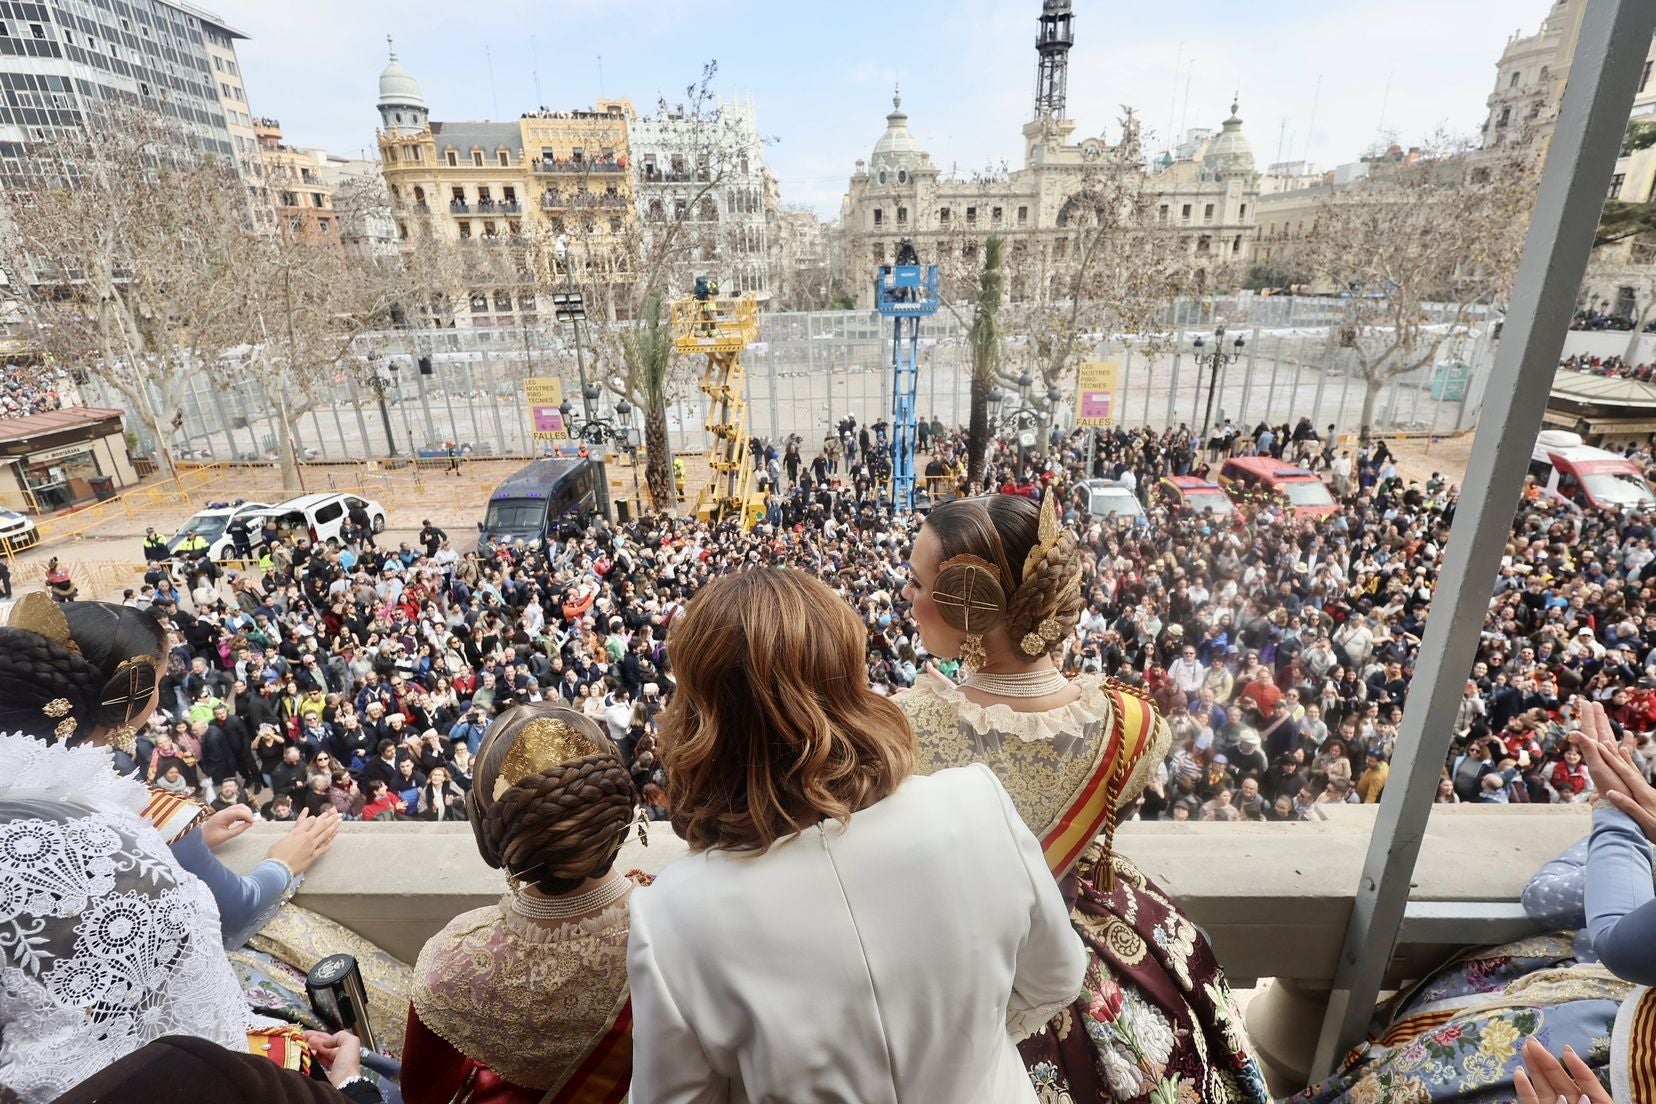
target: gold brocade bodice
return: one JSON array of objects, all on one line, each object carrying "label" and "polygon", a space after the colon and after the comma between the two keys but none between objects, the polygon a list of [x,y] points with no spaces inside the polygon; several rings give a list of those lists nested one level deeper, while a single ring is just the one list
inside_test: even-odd
[{"label": "gold brocade bodice", "polygon": [[1047,845],[1101,781],[1101,772],[1115,769],[1111,760],[1116,740],[1126,758],[1115,808],[1131,806],[1170,747],[1171,735],[1165,720],[1145,704],[1130,724],[1119,723],[1113,692],[1095,675],[1075,680],[1082,694],[1074,703],[1041,712],[1019,712],[1005,705],[982,706],[966,698],[959,688],[939,678],[927,677],[894,699],[913,725],[918,745],[917,773],[927,774],[980,761],[988,765],[1002,782],[1028,829]]},{"label": "gold brocade bodice", "polygon": [[455,918],[425,945],[416,964],[411,1004],[424,1025],[465,1055],[483,1063],[506,1080],[525,1087],[545,1089],[561,1082],[607,1030],[629,995],[627,980],[628,905],[625,899],[593,917],[550,929],[534,924],[513,910],[508,896],[500,904],[467,912]]}]

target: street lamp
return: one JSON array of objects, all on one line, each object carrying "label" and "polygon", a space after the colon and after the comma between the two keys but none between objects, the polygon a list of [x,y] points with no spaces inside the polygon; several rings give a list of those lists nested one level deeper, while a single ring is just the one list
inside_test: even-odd
[{"label": "street lamp", "polygon": [[[381,375],[376,366],[367,380],[375,393],[388,446],[388,454],[392,457],[397,456],[397,448],[386,398],[386,388],[395,386],[394,379],[389,379]],[[394,373],[398,368],[396,360],[387,358],[387,369]]]},{"label": "street lamp", "polygon": [[[582,391],[584,416],[588,424],[593,423],[592,402],[597,396],[597,388],[588,382],[585,366],[580,323],[586,320],[583,295],[574,290],[572,266],[569,261],[568,235],[559,234],[554,244],[554,253],[566,276],[566,291],[553,294],[552,299],[556,321],[569,323],[573,327],[578,370]],[[607,520],[611,515],[604,453],[601,448],[597,457],[598,479],[597,499],[599,510]],[[561,408],[567,424],[570,411],[562,409],[569,405],[566,401]]]},{"label": "street lamp", "polygon": [[[1205,443],[1208,439],[1219,373],[1222,368],[1241,359],[1245,345],[1245,338],[1239,334],[1234,338],[1233,351],[1227,352],[1224,346],[1225,328],[1221,323],[1214,331],[1214,345],[1211,353],[1206,352],[1206,339],[1200,334],[1193,340],[1198,365],[1205,359],[1209,368],[1209,391],[1201,426],[1200,440]],[[1198,375],[1198,391],[1200,381]]]}]

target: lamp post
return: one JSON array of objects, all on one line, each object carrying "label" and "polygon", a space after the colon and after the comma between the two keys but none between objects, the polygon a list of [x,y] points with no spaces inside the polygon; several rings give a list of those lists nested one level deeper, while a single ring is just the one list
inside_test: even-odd
[{"label": "lamp post", "polygon": [[1200,334],[1193,341],[1198,363],[1206,359],[1209,370],[1209,391],[1203,416],[1200,437],[1202,444],[1207,441],[1210,427],[1219,373],[1223,367],[1241,359],[1245,345],[1245,338],[1239,334],[1235,337],[1233,344],[1234,351],[1228,352],[1224,348],[1225,328],[1221,323],[1214,331],[1214,345],[1211,353],[1206,351],[1206,339]]},{"label": "lamp post", "polygon": [[[573,271],[569,261],[568,235],[560,234],[554,244],[555,255],[566,275],[566,291],[552,296],[556,321],[569,323],[573,329],[578,371],[582,392],[584,416],[588,424],[593,424],[592,401],[597,397],[598,389],[587,381],[580,324],[586,319],[583,295],[574,290]],[[600,512],[606,519],[610,519],[610,507],[604,451],[601,447],[596,461],[598,480],[597,501]],[[567,424],[570,419],[567,400],[560,408]]]},{"label": "lamp post", "polygon": [[[1025,477],[1027,466],[1027,452],[1037,442],[1034,430],[1025,426],[1026,418],[1032,425],[1040,425],[1040,413],[1031,406],[1031,392],[1034,380],[1030,372],[1024,371],[1018,378],[1020,406],[1002,412],[999,408],[1009,397],[998,388],[991,390],[988,402],[997,409],[991,413],[991,418],[999,423],[1003,434],[1012,429],[1016,434],[1015,440],[1018,446],[1018,475],[1020,479]],[[1048,391],[1048,399],[1054,404],[1060,396],[1056,387]]]},{"label": "lamp post", "polygon": [[[386,389],[393,385],[393,381],[381,375],[376,366],[369,378],[369,383],[375,392],[387,442],[389,456],[393,457],[397,456],[397,448],[386,398]],[[398,369],[395,360],[388,360],[387,365],[388,370],[394,372]]]},{"label": "lamp post", "polygon": [[[629,448],[633,446],[633,429],[629,421],[633,408],[624,397],[615,404],[614,411],[617,421],[604,418],[588,418],[580,423],[573,422],[574,407],[566,398],[560,405],[559,410],[571,432],[576,438],[597,447],[600,488],[600,506],[607,518],[609,514],[609,503],[603,456],[608,443],[613,442]],[[583,402],[590,412],[592,400],[597,398],[598,387],[583,388]],[[634,464],[635,502],[639,491],[635,457]]]}]

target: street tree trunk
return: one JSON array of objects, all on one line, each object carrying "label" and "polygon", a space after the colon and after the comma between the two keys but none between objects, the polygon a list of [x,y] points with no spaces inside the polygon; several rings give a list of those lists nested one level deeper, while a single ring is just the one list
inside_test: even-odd
[{"label": "street tree trunk", "polygon": [[645,419],[645,438],[647,451],[646,480],[655,509],[670,513],[676,512],[677,496],[668,430],[667,413],[664,403],[647,408]]},{"label": "street tree trunk", "polygon": [[1365,388],[1359,423],[1359,444],[1366,444],[1372,436],[1372,428],[1377,402],[1385,381],[1383,377],[1364,374],[1363,378]]}]

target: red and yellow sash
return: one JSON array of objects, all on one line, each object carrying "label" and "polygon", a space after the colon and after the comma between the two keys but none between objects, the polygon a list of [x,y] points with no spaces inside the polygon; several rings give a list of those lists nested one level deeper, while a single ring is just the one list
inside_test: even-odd
[{"label": "red and yellow sash", "polygon": [[1123,785],[1152,741],[1158,717],[1151,703],[1136,692],[1110,681],[1106,686],[1115,719],[1112,732],[1102,742],[1096,763],[1071,804],[1063,810],[1041,841],[1050,870],[1061,876],[1101,832],[1113,837],[1115,814]]},{"label": "red and yellow sash", "polygon": [[598,1037],[583,1059],[560,1084],[553,1086],[542,1100],[542,1104],[617,1104],[627,1095],[632,1073],[632,1015],[629,997],[622,1003],[607,1029]]},{"label": "red and yellow sash", "polygon": [[212,811],[209,806],[188,796],[171,792],[154,786],[149,786],[150,798],[140,815],[159,831],[169,845],[182,838],[200,822],[210,816]]}]

